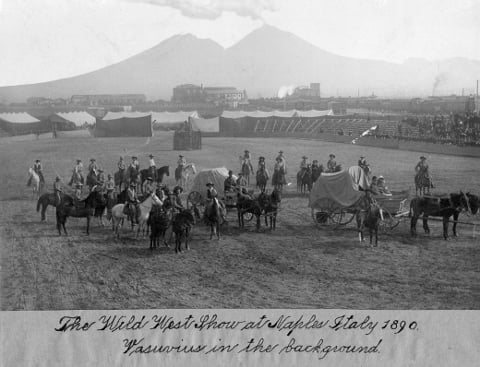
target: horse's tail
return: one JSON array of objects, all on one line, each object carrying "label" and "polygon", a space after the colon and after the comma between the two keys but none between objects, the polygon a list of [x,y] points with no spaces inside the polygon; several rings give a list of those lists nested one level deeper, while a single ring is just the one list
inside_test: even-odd
[{"label": "horse's tail", "polygon": [[36,210],[38,213],[42,205],[43,201],[43,197],[41,196],[40,196],[37,201],[37,206]]}]

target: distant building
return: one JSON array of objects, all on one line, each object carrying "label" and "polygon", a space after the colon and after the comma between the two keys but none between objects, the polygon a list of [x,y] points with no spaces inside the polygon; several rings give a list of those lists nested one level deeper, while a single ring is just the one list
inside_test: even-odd
[{"label": "distant building", "polygon": [[203,86],[201,86],[190,84],[183,84],[173,88],[173,93],[172,102],[179,103],[200,103],[205,102],[205,97],[203,89]]},{"label": "distant building", "polygon": [[310,86],[300,86],[296,88],[295,89],[292,95],[287,98],[292,99],[319,99],[320,97],[320,83],[310,83]]},{"label": "distant building", "polygon": [[42,97],[31,97],[27,99],[27,105],[40,106],[62,106],[67,104],[67,102],[65,99],[59,98],[54,99]]},{"label": "distant building", "polygon": [[172,102],[183,104],[203,103],[232,108],[237,108],[239,105],[247,103],[247,98],[246,91],[239,90],[234,87],[203,87],[203,85],[184,84],[175,87],[173,90]]},{"label": "distant building", "polygon": [[104,94],[100,95],[75,95],[71,97],[70,103],[74,105],[85,106],[107,106],[111,105],[118,106],[124,106],[142,104],[146,103],[146,96],[142,94]]}]

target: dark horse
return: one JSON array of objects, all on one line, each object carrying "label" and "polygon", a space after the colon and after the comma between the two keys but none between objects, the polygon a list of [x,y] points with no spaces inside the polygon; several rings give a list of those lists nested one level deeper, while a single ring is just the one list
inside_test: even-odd
[{"label": "dark horse", "polygon": [[281,201],[281,193],[277,190],[273,190],[273,192],[269,195],[264,192],[259,195],[258,200],[265,216],[265,226],[268,226],[267,217],[270,218],[270,229],[275,230],[276,228],[276,221],[278,210],[279,205]]},{"label": "dark horse", "polygon": [[[165,175],[169,177],[169,166],[164,166],[156,170],[156,172],[155,177],[152,177],[153,180],[158,183],[162,183]],[[143,169],[140,170],[140,174],[142,188],[144,183],[149,176],[151,177],[151,170],[149,169]]]},{"label": "dark horse", "polygon": [[313,183],[312,174],[312,169],[310,165],[308,165],[307,168],[301,169],[297,174],[297,192],[306,193],[307,191],[310,192],[312,188]]},{"label": "dark horse", "polygon": [[373,232],[375,235],[375,246],[379,245],[378,244],[378,230],[382,217],[381,209],[376,205],[370,204],[366,210],[361,210],[357,211],[356,216],[357,226],[359,237],[359,241],[362,242],[364,241],[364,236],[363,232],[365,228],[369,228],[370,245],[372,245]]},{"label": "dark horse", "polygon": [[464,209],[474,214],[476,214],[478,210],[479,202],[478,196],[468,193],[466,194],[462,192],[458,193],[452,193],[448,196],[442,197],[417,197],[411,200],[410,206],[411,226],[411,235],[416,237],[416,224],[418,219],[422,214],[424,233],[430,233],[427,220],[429,216],[439,217],[443,217],[443,236],[445,240],[448,239],[448,228],[449,218],[453,216],[454,221],[452,230],[455,237],[457,236],[456,229],[457,222],[460,212]]},{"label": "dark horse", "polygon": [[254,215],[257,219],[256,223],[256,227],[257,231],[260,230],[260,217],[262,213],[262,208],[258,199],[254,199],[240,194],[238,194],[237,203],[236,205],[238,218],[239,227],[242,228],[244,227],[244,216],[246,213],[250,213]]},{"label": "dark horse", "polygon": [[68,205],[63,203],[57,206],[56,210],[57,228],[60,236],[61,234],[61,228],[63,227],[64,232],[67,236],[67,232],[65,227],[66,219],[69,217],[80,217],[87,218],[87,225],[86,230],[87,236],[89,233],[90,218],[95,215],[95,208],[106,205],[105,197],[103,193],[94,189],[88,196],[87,198],[72,205]]},{"label": "dark horse", "polygon": [[[190,210],[182,210],[173,218],[172,225],[172,230],[175,235],[175,242],[176,244],[175,249],[175,253],[182,252],[182,243],[183,237],[185,240],[185,246],[187,250],[189,250],[188,241],[190,234],[192,228],[195,223],[195,218]],[[195,215],[199,214],[195,212]],[[191,209],[195,209],[195,207]]]},{"label": "dark horse", "polygon": [[167,212],[161,206],[157,205],[153,205],[151,210],[149,216],[147,223],[151,227],[150,238],[150,249],[152,250],[157,247],[159,247],[160,237],[163,241],[164,245],[168,248],[169,246],[165,238],[165,234],[167,230],[170,225],[170,218]]},{"label": "dark horse", "polygon": [[263,167],[259,169],[256,174],[256,186],[261,190],[259,191],[264,192],[266,188],[267,183],[269,178],[268,174],[265,168]]},{"label": "dark horse", "polygon": [[423,173],[417,173],[414,178],[416,190],[416,194],[417,196],[419,192],[420,194],[421,195],[430,194],[430,190],[433,186],[431,177],[430,177]]},{"label": "dark horse", "polygon": [[[43,221],[47,220],[45,215],[47,207],[50,205],[55,207],[56,205],[56,195],[53,193],[45,193],[40,196],[37,202],[37,213],[42,207],[41,214],[41,220]],[[70,195],[61,193],[63,194],[60,195],[61,201],[61,202],[66,204],[69,205],[73,205],[74,199]]]}]

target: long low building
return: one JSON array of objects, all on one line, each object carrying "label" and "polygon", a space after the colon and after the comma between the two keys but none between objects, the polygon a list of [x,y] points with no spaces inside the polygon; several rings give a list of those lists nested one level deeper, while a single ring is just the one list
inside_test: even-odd
[{"label": "long low building", "polygon": [[44,124],[39,120],[24,111],[19,113],[0,113],[0,129],[1,129],[13,135],[27,134],[32,133],[36,133],[45,130]]}]

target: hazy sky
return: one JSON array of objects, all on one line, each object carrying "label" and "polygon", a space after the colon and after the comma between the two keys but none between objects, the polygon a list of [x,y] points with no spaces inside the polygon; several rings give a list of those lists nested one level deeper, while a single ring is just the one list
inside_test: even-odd
[{"label": "hazy sky", "polygon": [[325,50],[347,56],[401,62],[408,58],[417,57],[431,60],[459,56],[480,60],[480,1],[475,0],[213,0],[0,0],[0,42],[2,53],[0,60],[0,86],[37,82],[67,77],[94,70],[126,58],[151,47],[168,37],[181,33],[192,33],[201,38],[210,38],[228,48],[247,34],[265,23],[293,33]]}]

